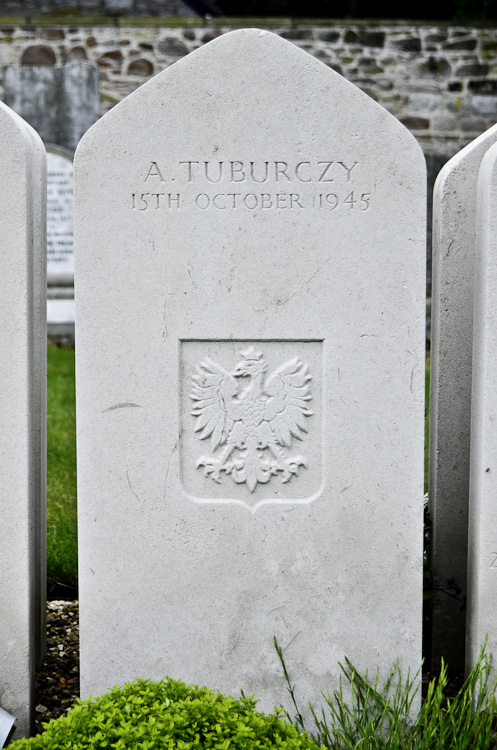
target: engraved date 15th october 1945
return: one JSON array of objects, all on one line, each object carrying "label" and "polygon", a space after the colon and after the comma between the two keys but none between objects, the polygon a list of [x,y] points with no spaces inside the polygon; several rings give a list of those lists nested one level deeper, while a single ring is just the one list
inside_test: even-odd
[{"label": "engraved date 15th october 1945", "polygon": [[263,211],[272,210],[280,211],[284,210],[297,211],[309,208],[318,210],[335,211],[368,211],[370,207],[371,193],[367,192],[345,190],[341,192],[321,192],[308,195],[293,192],[261,193],[250,192],[246,193],[236,192],[218,193],[211,195],[204,193],[199,193],[195,196],[183,196],[179,193],[171,193],[151,191],[132,193],[131,200],[131,208],[140,212],[144,212],[152,210],[178,210],[184,207],[192,207],[204,211],[209,209],[214,211],[233,210]]}]

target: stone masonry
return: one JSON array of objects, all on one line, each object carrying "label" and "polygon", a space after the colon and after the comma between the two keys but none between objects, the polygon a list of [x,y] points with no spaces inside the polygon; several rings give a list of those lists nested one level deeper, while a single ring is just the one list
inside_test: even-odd
[{"label": "stone masonry", "polygon": [[[476,136],[495,123],[497,116],[497,28],[428,24],[345,22],[329,22],[325,25],[271,26],[271,30],[301,47],[357,85],[399,119],[416,136],[426,154],[443,154],[447,159]],[[150,20],[148,26],[23,26],[5,23],[0,26],[0,99],[3,68],[7,64],[59,65],[72,60],[86,60],[96,63],[100,69],[102,114],[148,79],[190,52],[233,28],[233,26],[200,26],[198,19],[184,20],[180,26],[170,26]]]}]

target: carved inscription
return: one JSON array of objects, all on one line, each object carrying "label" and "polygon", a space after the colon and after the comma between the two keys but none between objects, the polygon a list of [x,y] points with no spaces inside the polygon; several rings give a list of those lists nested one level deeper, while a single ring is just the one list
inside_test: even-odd
[{"label": "carved inscription", "polygon": [[61,154],[48,152],[47,157],[47,271],[49,276],[54,274],[63,273],[73,274],[74,270],[73,235],[73,170],[71,160]]},{"label": "carved inscription", "polygon": [[196,462],[197,469],[203,467],[205,476],[218,483],[222,482],[223,474],[237,484],[245,483],[252,494],[258,483],[265,484],[278,475],[282,483],[286,483],[299,473],[301,467],[307,468],[307,460],[302,454],[292,455],[284,449],[291,449],[294,438],[302,441],[307,431],[307,420],[313,413],[309,408],[309,402],[312,398],[310,386],[311,376],[299,357],[294,357],[270,373],[262,352],[251,346],[240,352],[240,360],[231,373],[208,357],[197,366],[190,397],[194,402],[192,414],[195,418],[194,430],[202,441],[210,437],[210,447],[213,454],[220,448],[219,455],[201,455]]},{"label": "carved inscription", "polygon": [[330,158],[319,160],[303,159],[298,161],[278,160],[258,160],[254,161],[232,160],[182,160],[170,164],[153,161],[144,167],[139,186],[131,196],[131,209],[140,212],[163,210],[176,211],[184,207],[192,207],[202,211],[286,211],[297,212],[307,209],[335,212],[369,212],[372,195],[371,189],[362,177],[360,161]]},{"label": "carved inscription", "polygon": [[492,560],[489,566],[491,568],[497,568],[497,552],[493,552],[492,554],[491,552]]}]

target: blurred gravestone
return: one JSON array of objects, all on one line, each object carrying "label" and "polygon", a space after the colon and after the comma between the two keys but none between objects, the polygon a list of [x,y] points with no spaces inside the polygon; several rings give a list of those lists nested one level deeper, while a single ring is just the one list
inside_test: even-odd
[{"label": "blurred gravestone", "polygon": [[272,642],[278,636],[303,705],[337,686],[344,653],[360,668],[387,673],[398,657],[402,671],[417,670],[421,662],[423,455],[424,440],[425,162],[416,141],[397,120],[346,80],[290,43],[270,33],[252,29],[225,34],[158,75],[116,107],[84,136],[75,158],[75,231],[77,300],[78,498],[80,557],[81,689],[84,697],[138,676],[163,677],[165,673],[232,693],[256,693],[265,711],[289,699]]},{"label": "blurred gravestone", "polygon": [[73,235],[73,176],[72,155],[70,151],[48,144],[47,149],[47,277],[48,287],[47,310],[48,333],[50,338],[65,339],[74,339],[74,260]]},{"label": "blurred gravestone", "polygon": [[45,385],[46,381],[45,272],[45,165],[43,144],[31,128],[4,105],[0,103],[0,162],[2,170],[0,217],[2,232],[0,239],[0,347],[2,354],[0,363],[0,707],[16,718],[16,736],[29,735],[33,722],[34,671],[42,656],[46,583],[45,556],[46,523],[45,516]]},{"label": "blurred gravestone", "polygon": [[6,66],[4,74],[4,102],[33,126],[45,143],[52,143],[74,151],[84,132],[99,118],[99,107],[98,68],[92,63],[77,61],[60,67],[46,66]]}]

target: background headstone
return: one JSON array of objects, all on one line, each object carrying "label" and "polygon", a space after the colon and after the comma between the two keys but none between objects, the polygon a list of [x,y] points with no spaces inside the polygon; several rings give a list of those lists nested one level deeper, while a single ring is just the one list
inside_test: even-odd
[{"label": "background headstone", "polygon": [[73,169],[71,152],[56,146],[47,145],[47,275],[48,287],[47,310],[48,332],[50,338],[74,338],[74,259],[73,236]]},{"label": "background headstone", "polygon": [[45,523],[45,413],[46,332],[45,323],[45,185],[46,175],[43,144],[32,129],[4,105],[0,103],[0,161],[2,168],[0,219],[2,234],[0,241],[0,281],[2,289],[0,296],[0,346],[2,353],[0,368],[0,541],[0,706],[16,718],[16,737],[30,734],[33,715],[34,669],[43,649],[44,601],[46,590],[46,572],[44,567]]},{"label": "background headstone", "polygon": [[478,250],[476,260],[475,288],[473,380],[471,426],[471,467],[468,560],[467,670],[475,664],[481,646],[488,635],[487,653],[494,654],[492,680],[496,673],[497,637],[495,627],[497,608],[497,514],[495,500],[495,479],[497,472],[497,363],[495,354],[497,345],[497,144],[494,144],[483,157],[478,184],[477,206]]},{"label": "background headstone", "polygon": [[49,284],[55,285],[66,280],[72,285],[74,281],[73,215],[73,177],[72,154],[67,150],[48,144],[47,149],[47,279]]},{"label": "background headstone", "polygon": [[435,185],[434,198],[432,333],[431,352],[430,449],[430,472],[429,501],[432,526],[431,567],[433,576],[432,651],[433,668],[438,670],[442,656],[454,675],[464,671],[467,576],[467,554],[472,364],[473,330],[474,269],[476,241],[476,198],[479,167],[484,154],[497,139],[497,126],[493,126],[454,157],[442,169]]},{"label": "background headstone", "polygon": [[[135,677],[176,677],[231,693],[256,693],[263,711],[289,699],[272,641],[278,636],[303,706],[337,684],[344,653],[359,667],[387,672],[398,657],[404,674],[421,664],[425,259],[425,165],[421,151],[407,130],[381,107],[329,68],[274,34],[252,29],[226,34],[175,64],[116,106],[83,138],[75,158],[76,321],[78,328],[77,383],[81,695],[95,694]],[[232,393],[249,387],[241,403]]]},{"label": "background headstone", "polygon": [[84,133],[99,117],[98,69],[96,65],[82,61],[75,61],[61,67],[45,66],[6,66],[4,73],[4,102],[34,127],[45,143],[57,144],[73,151]]}]

